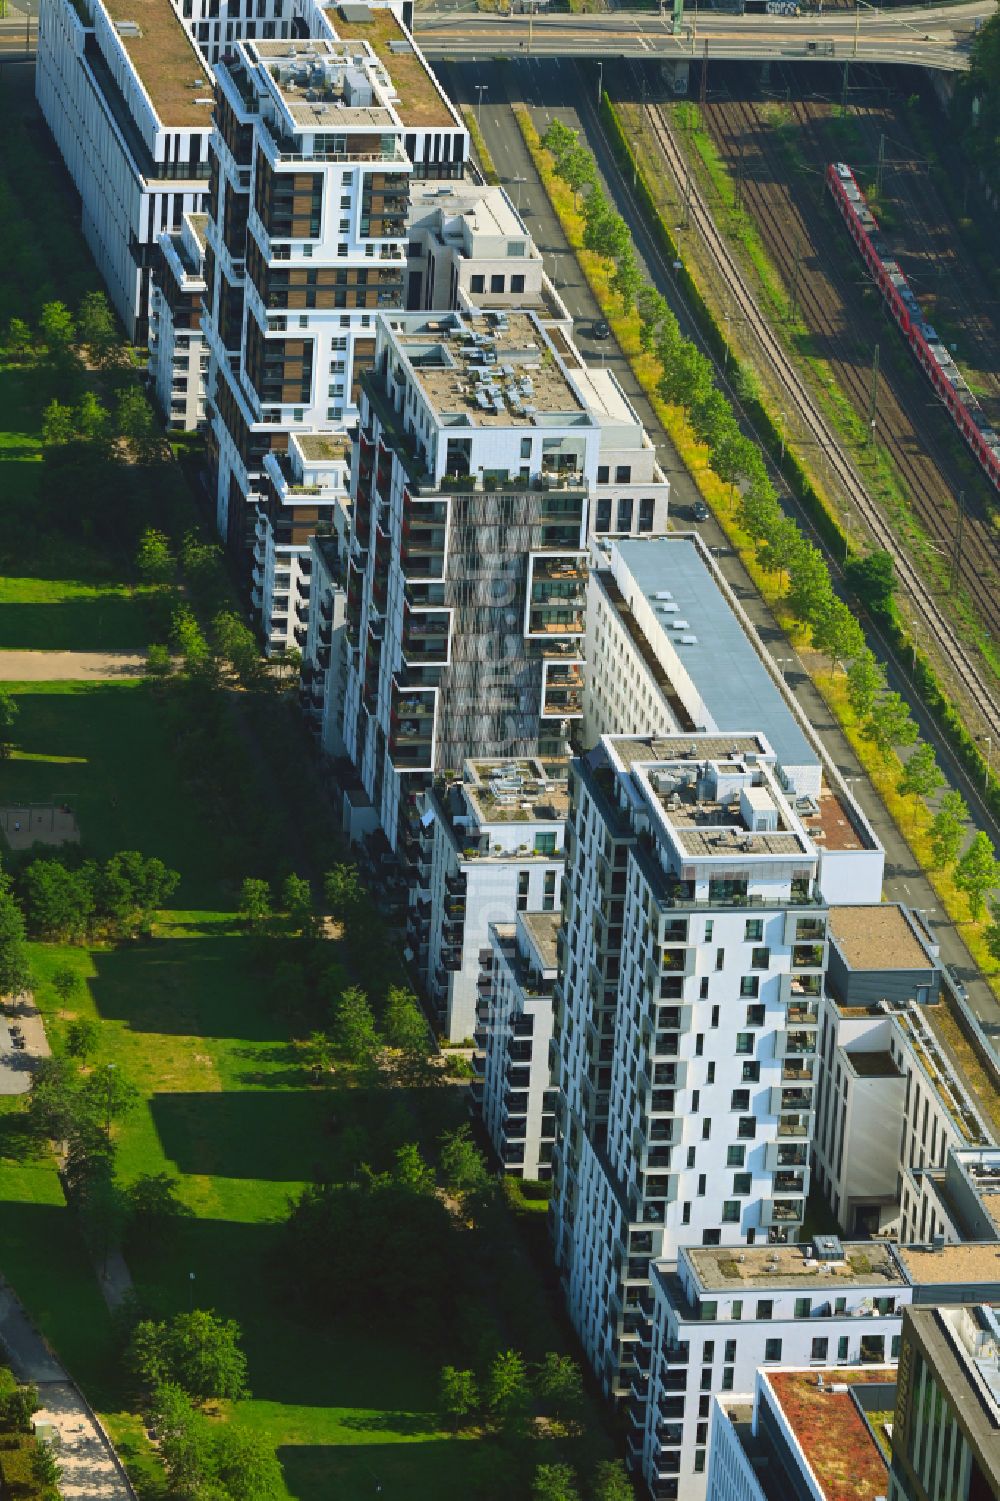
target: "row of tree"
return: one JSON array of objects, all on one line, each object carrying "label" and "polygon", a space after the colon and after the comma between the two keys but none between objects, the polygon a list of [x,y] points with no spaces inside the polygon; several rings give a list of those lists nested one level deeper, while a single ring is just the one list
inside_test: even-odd
[{"label": "row of tree", "polygon": [[[585,245],[610,261],[616,272],[611,281],[627,313],[635,306],[640,319],[640,342],[660,363],[659,393],[665,401],[685,408],[697,437],[707,446],[712,469],[731,489],[742,525],[751,538],[759,566],[783,579],[784,600],[796,619],[809,628],[812,645],[831,660],[832,669],[846,665],[850,700],[863,734],[883,761],[915,745],[919,732],[901,695],[887,688],[884,669],[866,644],[864,633],[853,609],[836,594],[824,555],[782,509],[759,447],[741,431],[730,402],[716,386],[711,360],[680,333],[678,322],[659,291],[648,285],[634,286],[627,266],[635,259],[625,221],[610,211],[598,182],[595,161],[575,131],[554,120],[542,138],[553,157],[555,170],[582,199]],[[938,867],[954,866],[955,882],[968,897],[972,918],[980,918],[1000,872],[988,835],[977,833],[962,856],[969,811],[958,792],[947,792],[934,813],[931,836]],[[892,558],[881,550],[851,560],[845,572],[849,588],[877,615],[891,615],[895,582]],[[930,745],[918,745],[906,760],[898,786],[903,794],[932,799],[945,782]],[[1000,958],[1000,907],[994,907],[996,953]]]},{"label": "row of tree", "polygon": [[118,851],[102,863],[86,858],[78,863],[70,846],[41,855],[23,866],[15,881],[29,936],[53,942],[79,942],[96,939],[122,941],[150,931],[155,913],[166,905],[181,879],[157,857],[148,857],[135,850]]}]

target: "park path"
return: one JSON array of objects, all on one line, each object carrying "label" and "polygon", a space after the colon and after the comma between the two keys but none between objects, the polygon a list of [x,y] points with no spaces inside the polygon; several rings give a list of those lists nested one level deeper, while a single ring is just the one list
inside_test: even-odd
[{"label": "park path", "polygon": [[59,1437],[55,1452],[60,1471],[59,1492],[64,1501],[136,1501],[135,1495],[107,1435],[80,1392],[56,1358],[8,1285],[0,1278],[0,1340],[18,1381],[36,1383],[42,1407],[35,1415],[35,1424],[48,1426]]},{"label": "park path", "polygon": [[0,649],[0,681],[32,681],[87,680],[98,681],[140,676],[145,671],[146,659],[143,654],[123,651],[89,652],[11,650]]}]

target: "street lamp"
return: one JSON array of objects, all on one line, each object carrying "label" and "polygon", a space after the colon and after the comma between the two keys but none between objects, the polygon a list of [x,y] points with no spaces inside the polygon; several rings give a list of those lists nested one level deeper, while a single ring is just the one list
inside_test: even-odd
[{"label": "street lamp", "polygon": [[780,458],[779,462],[783,464],[785,453],[786,442],[785,433],[786,413],[783,409],[779,414],[780,422]]},{"label": "street lamp", "polygon": [[477,100],[477,111],[476,115],[477,125],[481,130],[481,110],[483,95],[488,92],[488,85],[484,83],[480,83],[475,85],[478,97]]},{"label": "street lamp", "polygon": [[527,177],[518,173],[510,180],[515,184],[517,189],[516,198],[516,208],[518,213],[520,213],[521,192],[521,185],[528,181]]},{"label": "street lamp", "polygon": [[910,625],[912,633],[912,646],[911,669],[911,675],[915,670],[917,647],[917,636],[919,625],[918,620],[910,620]]}]

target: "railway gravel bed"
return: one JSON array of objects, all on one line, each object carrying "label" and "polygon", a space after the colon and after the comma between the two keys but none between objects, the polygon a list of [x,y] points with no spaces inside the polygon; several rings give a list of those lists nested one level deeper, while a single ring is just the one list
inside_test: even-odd
[{"label": "railway gravel bed", "polygon": [[[963,693],[978,706],[989,733],[1000,734],[1000,715],[993,688],[953,629],[946,610],[940,606],[897,541],[891,526],[869,495],[863,478],[844,452],[838,436],[759,307],[756,293],[750,288],[697,184],[691,179],[686,189],[690,219],[701,235],[711,257],[730,290],[736,315],[752,330],[791,406],[795,408],[817,451],[823,453],[837,487],[864,522],[878,545],[893,553],[902,584],[919,612],[925,630],[933,635],[938,650]],[[643,115],[676,182],[684,183],[689,176],[683,154],[656,106],[644,105]]]}]

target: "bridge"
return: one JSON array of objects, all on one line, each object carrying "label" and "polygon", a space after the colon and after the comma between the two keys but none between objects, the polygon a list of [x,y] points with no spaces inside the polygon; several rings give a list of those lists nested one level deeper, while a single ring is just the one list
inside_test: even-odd
[{"label": "bridge", "polygon": [[881,11],[869,7],[793,17],[767,14],[746,15],[685,9],[678,28],[669,10],[653,13],[615,12],[592,15],[503,15],[416,10],[413,29],[421,49],[431,59],[463,60],[509,57],[637,58],[677,62],[691,59],[822,61],[910,64],[948,71],[965,71],[976,26],[994,14],[997,0],[973,0],[959,4]]}]

